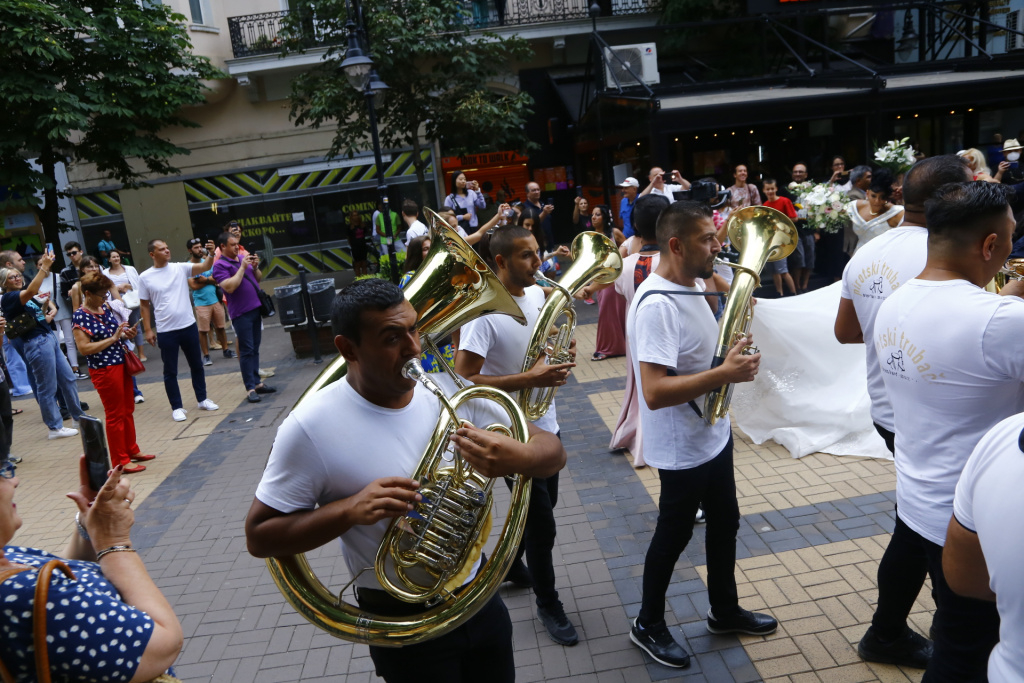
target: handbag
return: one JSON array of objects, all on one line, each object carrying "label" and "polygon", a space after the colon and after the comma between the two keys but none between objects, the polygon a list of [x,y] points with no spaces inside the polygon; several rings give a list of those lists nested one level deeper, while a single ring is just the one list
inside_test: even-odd
[{"label": "handbag", "polygon": [[275,316],[276,314],[276,309],[272,298],[265,292],[261,288],[257,288],[257,292],[260,302],[260,315],[265,318]]},{"label": "handbag", "polygon": [[125,292],[121,295],[122,300],[129,309],[138,309],[140,306],[140,299],[136,290],[133,289]]},{"label": "handbag", "polygon": [[133,352],[129,350],[125,343],[121,340],[120,344],[125,357],[124,364],[129,374],[134,377],[145,372],[145,367],[143,363]]},{"label": "handbag", "polygon": [[[51,676],[47,644],[46,623],[48,596],[51,576],[54,569],[59,569],[70,579],[77,580],[70,568],[62,560],[54,559],[39,568],[33,603],[33,636],[37,683],[51,683]],[[165,672],[148,683],[182,683],[179,679]],[[4,664],[0,661],[0,679],[5,683],[15,683],[13,676]],[[19,573],[32,570],[32,567],[12,569],[0,574],[0,583]]]},{"label": "handbag", "polygon": [[33,312],[27,310],[11,319],[7,321],[6,333],[9,338],[16,339],[22,337],[35,330],[38,325],[38,321]]}]

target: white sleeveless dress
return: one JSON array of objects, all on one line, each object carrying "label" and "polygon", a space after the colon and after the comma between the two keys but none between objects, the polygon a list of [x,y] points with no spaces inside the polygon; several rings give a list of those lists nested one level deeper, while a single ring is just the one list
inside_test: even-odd
[{"label": "white sleeveless dress", "polygon": [[871,240],[885,232],[891,228],[888,222],[893,216],[901,214],[904,210],[904,206],[894,205],[888,210],[866,221],[860,214],[856,207],[857,200],[853,200],[846,205],[846,210],[852,221],[852,229],[859,239],[855,251]]}]

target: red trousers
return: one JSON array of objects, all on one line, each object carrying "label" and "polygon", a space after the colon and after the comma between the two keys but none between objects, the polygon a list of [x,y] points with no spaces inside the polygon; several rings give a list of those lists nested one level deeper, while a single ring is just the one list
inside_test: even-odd
[{"label": "red trousers", "polygon": [[89,369],[90,377],[99,394],[105,412],[107,440],[112,466],[122,465],[130,466],[130,456],[140,454],[140,449],[136,442],[136,434],[133,416],[134,410],[134,397],[132,377],[123,363],[99,369]]}]

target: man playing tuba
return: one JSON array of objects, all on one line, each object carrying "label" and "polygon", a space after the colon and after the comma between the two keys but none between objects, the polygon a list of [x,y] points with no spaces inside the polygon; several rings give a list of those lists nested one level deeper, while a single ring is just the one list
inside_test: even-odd
[{"label": "man playing tuba", "polygon": [[[247,548],[255,557],[282,557],[310,551],[340,536],[346,563],[355,580],[358,605],[367,612],[391,616],[414,615],[427,611],[425,605],[402,602],[384,591],[371,568],[391,519],[407,515],[422,498],[417,491],[419,484],[406,476],[415,469],[441,410],[440,401],[421,384],[402,375],[403,366],[421,353],[416,311],[394,284],[378,279],[356,281],[336,297],[331,321],[337,348],[348,364],[347,376],[306,398],[281,425],[246,521]],[[514,681],[512,626],[502,599],[496,594],[473,617],[454,630],[435,639],[395,650],[372,645],[369,650],[378,674],[388,682],[468,680]],[[565,453],[558,438],[530,425],[530,440],[525,444],[499,434],[469,426],[460,427],[451,440],[466,462],[488,477],[517,474],[542,478],[552,476],[565,465]],[[509,417],[487,402],[473,400],[459,408],[460,416],[476,425],[509,422]],[[431,377],[450,395],[456,388],[444,373]],[[479,571],[479,560],[464,585]]]},{"label": "man playing tuba", "polygon": [[705,394],[726,384],[753,381],[761,354],[741,355],[751,339],[743,338],[731,348],[722,364],[708,370],[717,348],[718,325],[705,299],[701,279],[711,277],[716,255],[721,251],[710,207],[694,201],[679,201],[663,210],[656,227],[661,259],[655,271],[636,290],[627,318],[627,334],[639,401],[646,463],[658,469],[661,485],[658,522],[645,559],[641,610],[630,631],[631,641],[665,666],[683,668],[689,665],[689,654],[671,635],[664,619],[665,598],[675,564],[691,537],[694,517],[701,502],[705,512],[709,603],[707,627],[711,633],[771,634],[778,622],[770,616],[740,609],[734,573],[739,513],[734,480],[732,435],[728,415],[713,424],[706,423],[701,412]]},{"label": "man playing tuba", "polygon": [[[518,226],[505,226],[494,231],[488,244],[496,275],[526,315],[527,325],[522,327],[506,316],[488,316],[475,319],[463,327],[456,362],[456,372],[475,383],[489,385],[509,392],[524,391],[538,387],[559,387],[565,384],[574,363],[548,364],[543,355],[527,373],[522,370],[531,335],[545,301],[544,291],[536,283],[534,276],[540,266],[537,241],[529,230]],[[518,559],[509,574],[509,579],[522,584],[532,579],[538,615],[553,641],[563,645],[573,645],[579,640],[575,628],[565,614],[556,589],[552,558],[556,532],[553,508],[557,501],[558,471],[548,478],[534,477],[523,542],[529,574]],[[553,399],[550,408],[533,424],[557,435],[556,407]]]}]

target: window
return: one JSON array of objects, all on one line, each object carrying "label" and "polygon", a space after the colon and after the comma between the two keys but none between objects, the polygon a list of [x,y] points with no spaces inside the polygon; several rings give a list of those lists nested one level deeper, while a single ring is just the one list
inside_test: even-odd
[{"label": "window", "polygon": [[193,23],[198,24],[205,24],[202,0],[189,0],[189,5]]}]

